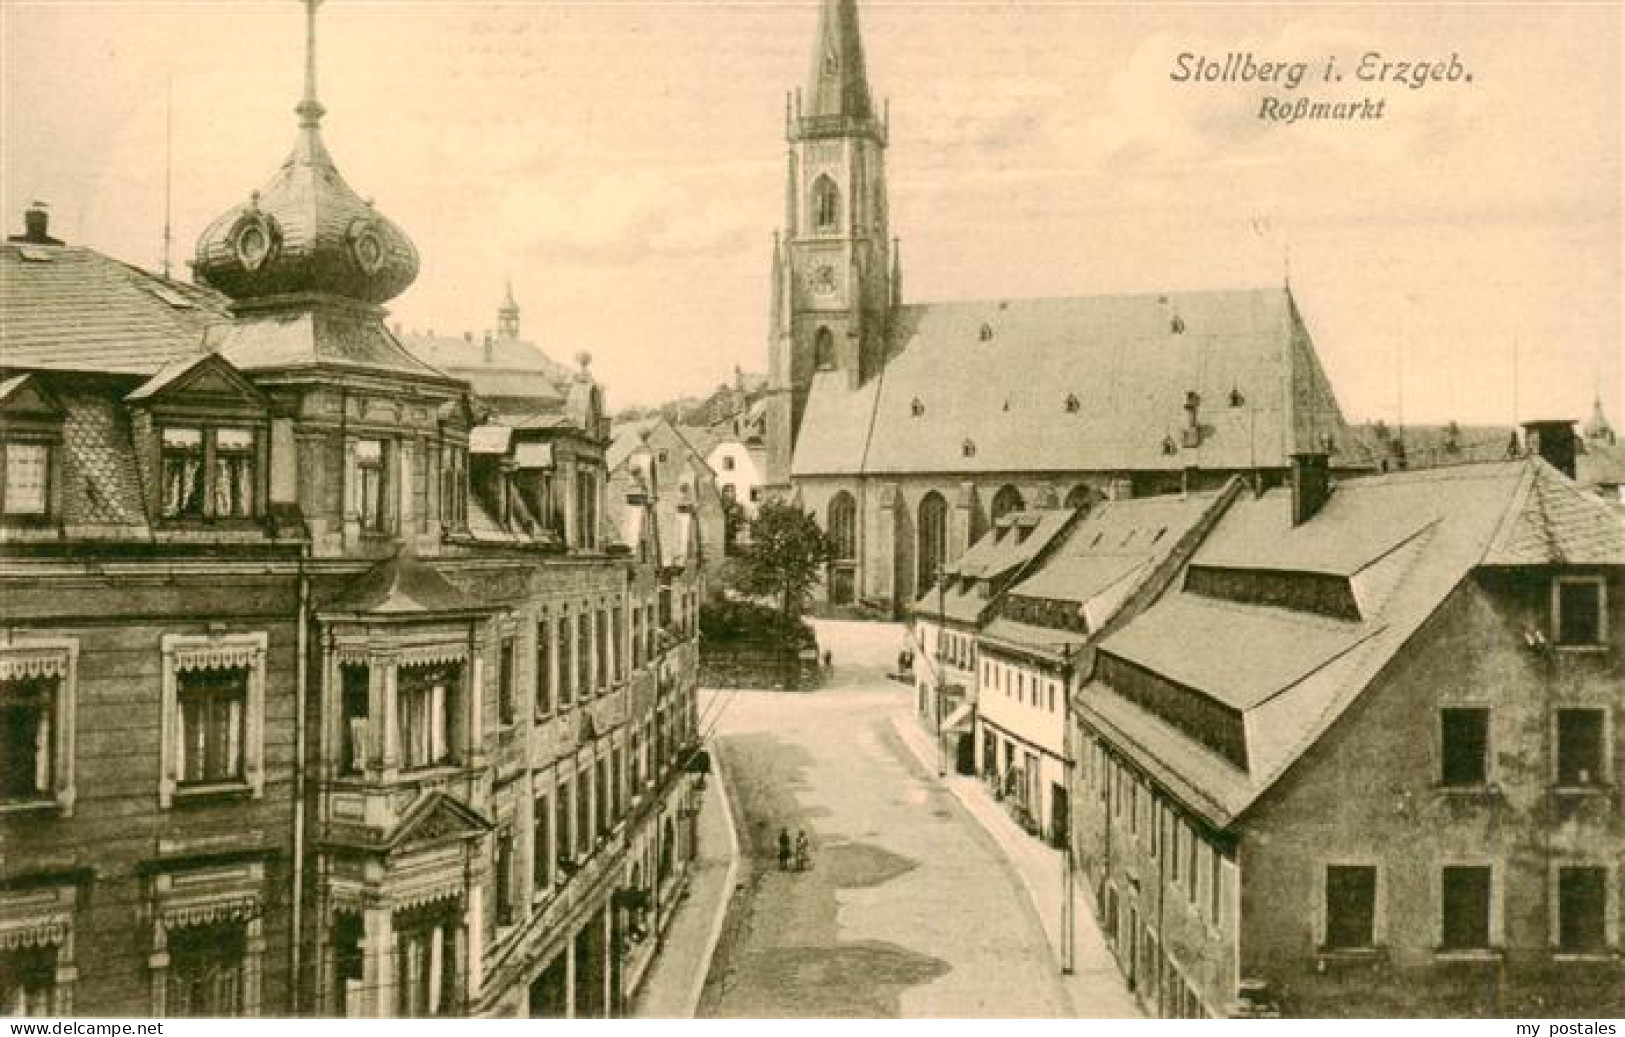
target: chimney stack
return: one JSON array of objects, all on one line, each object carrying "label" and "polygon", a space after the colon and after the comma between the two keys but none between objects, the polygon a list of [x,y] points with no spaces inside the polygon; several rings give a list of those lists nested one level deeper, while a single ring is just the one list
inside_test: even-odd
[{"label": "chimney stack", "polygon": [[13,243],[47,245],[61,245],[62,241],[49,236],[49,213],[46,204],[40,201],[34,201],[24,211],[24,234],[10,236],[8,240]]},{"label": "chimney stack", "polygon": [[1292,520],[1294,526],[1302,525],[1319,513],[1329,499],[1333,490],[1329,467],[1329,455],[1322,453],[1303,453],[1292,455],[1291,485],[1292,489]]},{"label": "chimney stack", "polygon": [[1536,454],[1571,479],[1576,477],[1576,438],[1573,420],[1545,420],[1524,422],[1522,426],[1525,431],[1525,441],[1528,452]]}]

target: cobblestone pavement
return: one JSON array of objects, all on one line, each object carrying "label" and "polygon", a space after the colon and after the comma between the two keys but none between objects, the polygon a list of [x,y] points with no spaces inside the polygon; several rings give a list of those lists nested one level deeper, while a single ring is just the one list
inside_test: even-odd
[{"label": "cobblestone pavement", "polygon": [[[908,690],[884,676],[902,640],[899,627],[876,624],[823,624],[819,636],[836,653],[833,686],[813,693],[719,692],[702,700],[702,707],[721,710],[716,744],[725,761],[743,853],[740,883],[700,1004],[701,1017],[1066,1017],[1073,1009],[1031,901],[994,841],[900,742],[889,720],[907,701]],[[782,872],[776,859],[779,829],[806,829],[813,851],[810,871]]]}]

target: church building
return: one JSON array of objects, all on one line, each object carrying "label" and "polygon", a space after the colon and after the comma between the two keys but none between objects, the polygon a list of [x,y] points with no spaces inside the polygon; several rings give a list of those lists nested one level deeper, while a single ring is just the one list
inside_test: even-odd
[{"label": "church building", "polygon": [[1026,507],[1087,506],[1097,500],[1220,487],[1232,474],[1249,474],[1264,485],[1280,484],[1295,454],[1326,454],[1334,470],[1355,468],[1354,445],[1288,284],[1245,291],[1170,291],[1136,295],[904,304],[899,246],[889,225],[885,155],[891,131],[889,117],[874,104],[866,73],[856,0],[823,0],[807,87],[793,96],[785,114],[788,149],[785,226],[773,254],[767,483],[815,515],[836,541],[837,555],[826,580],[828,603],[898,612],[930,586],[939,567],[961,556],[1000,516]]}]

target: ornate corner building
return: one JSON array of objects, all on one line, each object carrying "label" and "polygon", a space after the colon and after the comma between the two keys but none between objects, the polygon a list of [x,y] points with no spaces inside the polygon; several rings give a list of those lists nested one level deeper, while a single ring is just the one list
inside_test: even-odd
[{"label": "ornate corner building", "polygon": [[[61,1015],[616,1016],[636,989],[686,880],[697,806],[696,618],[702,587],[695,539],[661,529],[659,501],[645,486],[609,493],[602,391],[587,373],[533,364],[546,382],[496,400],[406,345],[385,325],[383,305],[415,280],[419,256],[405,233],[347,186],[322,141],[314,72],[314,6],[309,4],[310,55],[295,147],[270,182],[213,222],[197,242],[194,285],[155,276],[50,236],[43,207],[0,251],[0,843],[0,999],[7,1012]],[[509,296],[502,323],[517,336],[517,307]]]}]

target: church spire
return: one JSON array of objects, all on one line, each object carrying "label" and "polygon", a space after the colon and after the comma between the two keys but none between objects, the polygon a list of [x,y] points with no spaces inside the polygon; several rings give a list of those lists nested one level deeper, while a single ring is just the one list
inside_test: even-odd
[{"label": "church spire", "polygon": [[856,0],[822,0],[817,39],[813,55],[807,95],[810,102],[801,114],[808,117],[833,116],[867,120],[873,118],[873,106],[865,69]]},{"label": "church spire", "polygon": [[316,129],[326,110],[317,97],[316,68],[316,10],[322,0],[303,0],[306,10],[306,41],[304,93],[295,110],[299,116],[301,128]]},{"label": "church spire", "polygon": [[498,311],[498,331],[501,338],[513,340],[519,338],[520,324],[520,308],[514,297],[511,278],[506,280],[504,300]]}]

